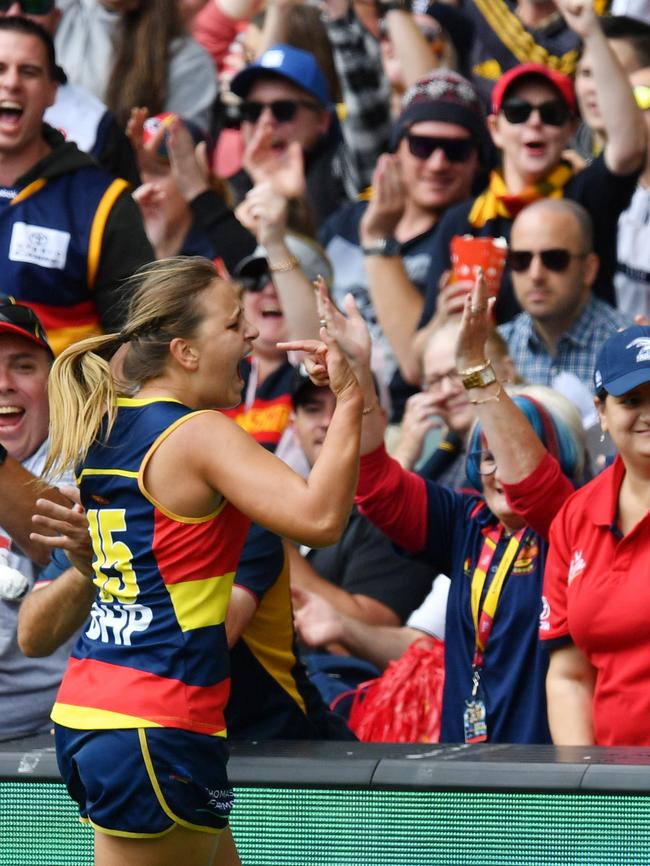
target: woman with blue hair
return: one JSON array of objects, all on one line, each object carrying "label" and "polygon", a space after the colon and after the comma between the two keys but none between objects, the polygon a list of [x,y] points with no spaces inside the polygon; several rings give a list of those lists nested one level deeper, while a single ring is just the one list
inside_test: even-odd
[{"label": "woman with blue hair", "polygon": [[584,447],[578,431],[555,406],[543,405],[539,395],[509,398],[484,355],[492,301],[488,302],[481,277],[466,300],[456,351],[457,370],[477,411],[478,424],[471,437],[467,469],[479,493],[454,491],[407,471],[387,455],[383,443],[383,426],[367,369],[368,348],[361,321],[351,300],[347,302],[347,320],[324,301],[328,326],[351,357],[365,397],[360,479],[356,500],[361,510],[404,551],[431,564],[433,573],[442,572],[451,578],[445,637],[445,680],[440,741],[541,743],[550,742],[544,684],[548,660],[536,633],[542,609],[541,594],[549,524],[581,476]]}]

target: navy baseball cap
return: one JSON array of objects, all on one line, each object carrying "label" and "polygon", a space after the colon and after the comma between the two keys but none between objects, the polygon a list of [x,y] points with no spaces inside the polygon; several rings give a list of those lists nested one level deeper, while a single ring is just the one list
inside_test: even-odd
[{"label": "navy baseball cap", "polygon": [[315,56],[311,53],[287,44],[276,44],[268,49],[258,58],[234,76],[230,83],[230,91],[241,98],[246,97],[255,80],[271,75],[283,78],[313,96],[323,107],[328,109],[332,107],[328,86],[324,75],[317,63]]},{"label": "navy baseball cap", "polygon": [[643,384],[650,382],[650,326],[635,325],[616,333],[603,344],[598,355],[594,375],[594,386],[596,393],[604,389],[609,394],[618,397]]}]

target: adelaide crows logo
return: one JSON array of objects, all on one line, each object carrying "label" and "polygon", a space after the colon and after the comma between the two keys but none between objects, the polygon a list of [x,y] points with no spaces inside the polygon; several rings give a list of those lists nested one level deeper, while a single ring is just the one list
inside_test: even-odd
[{"label": "adelaide crows logo", "polygon": [[640,337],[630,342],[626,347],[626,349],[633,348],[638,348],[639,350],[636,357],[636,362],[650,361],[650,338]]}]

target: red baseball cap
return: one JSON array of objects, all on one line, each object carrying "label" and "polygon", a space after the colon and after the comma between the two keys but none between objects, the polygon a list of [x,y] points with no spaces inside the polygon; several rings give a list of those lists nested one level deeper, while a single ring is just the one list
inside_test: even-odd
[{"label": "red baseball cap", "polygon": [[531,63],[526,63],[514,67],[503,74],[496,83],[492,92],[492,113],[497,114],[501,109],[507,90],[516,82],[525,77],[540,77],[544,79],[557,90],[562,98],[573,114],[577,114],[577,105],[573,82],[569,76],[551,69],[541,64]]}]

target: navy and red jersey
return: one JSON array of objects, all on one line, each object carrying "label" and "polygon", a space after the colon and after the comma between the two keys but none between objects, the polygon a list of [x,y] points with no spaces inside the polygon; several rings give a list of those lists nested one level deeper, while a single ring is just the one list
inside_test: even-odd
[{"label": "navy and red jersey", "polygon": [[[478,495],[457,492],[403,470],[381,447],[361,459],[359,486],[356,501],[361,511],[397,544],[451,579],[446,616],[445,645],[445,677],[440,742],[464,742],[463,712],[466,700],[472,695],[473,659],[476,637],[471,608],[472,577],[482,551],[486,534],[498,521]],[[515,493],[528,509],[522,513],[531,529],[515,559],[500,597],[484,659],[481,681],[485,694],[488,735],[490,742],[531,743],[550,743],[546,709],[545,682],[548,658],[536,635],[541,606],[542,579],[547,549],[545,535],[551,520],[573,489],[555,460],[547,453],[535,471],[518,485],[508,485],[508,495],[512,502]],[[500,541],[491,562],[485,588],[490,586],[507,543],[505,538]]]},{"label": "navy and red jersey", "polygon": [[94,293],[107,221],[115,202],[128,188],[127,181],[113,178],[92,163],[51,178],[39,178],[18,191],[9,201],[10,206],[0,209],[0,248],[3,252],[3,291],[34,310],[46,331],[53,353],[58,354],[74,342],[103,333]]},{"label": "navy and red jersey", "polygon": [[51,715],[56,723],[80,730],[163,726],[220,736],[225,736],[224,709],[229,695],[229,664],[224,622],[237,565],[250,521],[225,500],[210,514],[197,518],[174,514],[150,496],[143,482],[146,465],[157,448],[174,430],[197,413],[173,399],[118,398],[116,421],[105,444],[100,440],[91,447],[80,473],[81,498],[87,514],[94,553],[93,570],[97,593],[88,624],[73,651]]},{"label": "navy and red jersey", "polygon": [[[244,360],[239,367],[244,381],[244,400],[237,408],[220,410],[245,430],[260,444],[271,451],[275,451],[289,422],[292,410],[292,393],[295,377],[295,369],[288,360],[284,362],[261,382],[251,387],[251,380],[255,375],[250,358]],[[255,392],[249,398],[249,391]]]},{"label": "navy and red jersey", "polygon": [[238,640],[231,649],[232,688],[226,714],[230,739],[355,739],[342,720],[330,712],[308,676],[297,650],[291,601],[288,559],[281,537],[253,523],[249,532],[237,570],[235,585],[249,592],[255,599],[258,608]]}]

